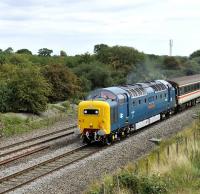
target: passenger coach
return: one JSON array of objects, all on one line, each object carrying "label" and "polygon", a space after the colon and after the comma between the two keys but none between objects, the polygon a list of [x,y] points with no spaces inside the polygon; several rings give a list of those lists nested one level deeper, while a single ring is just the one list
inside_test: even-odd
[{"label": "passenger coach", "polygon": [[178,107],[180,110],[186,108],[186,107],[195,105],[199,100],[200,102],[200,74],[196,74],[198,75],[187,76],[176,78],[169,80],[169,81],[176,89],[176,95]]}]

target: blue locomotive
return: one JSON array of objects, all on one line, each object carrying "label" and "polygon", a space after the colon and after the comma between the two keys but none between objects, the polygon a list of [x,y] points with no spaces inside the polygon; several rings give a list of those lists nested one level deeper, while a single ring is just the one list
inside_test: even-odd
[{"label": "blue locomotive", "polygon": [[[131,85],[103,88],[91,92],[86,101],[80,101],[78,113],[78,125],[84,141],[88,143],[95,141],[101,142],[105,144],[109,144],[116,139],[128,135],[132,131],[137,130],[150,124],[160,120],[176,111],[182,106],[179,99],[182,98],[180,91],[182,87],[180,83],[183,83],[182,78],[168,81],[162,80],[158,80],[142,83],[138,83]],[[190,76],[190,81],[193,77],[194,82],[190,82],[189,86],[191,86],[194,91],[187,91],[189,92],[183,95],[190,95],[195,94],[195,97],[191,100],[195,100],[195,104],[200,95],[200,78],[198,74],[197,76]],[[187,76],[186,80],[189,80]]]}]

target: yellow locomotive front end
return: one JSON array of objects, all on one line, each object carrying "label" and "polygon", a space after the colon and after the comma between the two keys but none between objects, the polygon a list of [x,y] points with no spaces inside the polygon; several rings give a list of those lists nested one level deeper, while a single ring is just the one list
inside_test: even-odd
[{"label": "yellow locomotive front end", "polygon": [[89,101],[84,101],[80,102],[78,110],[78,126],[80,130],[80,132],[83,138],[84,142],[89,143],[90,143],[94,141],[102,141],[106,135],[110,134],[110,127],[111,129],[110,122],[110,108],[109,103],[108,103],[104,101],[91,100],[87,100]]}]

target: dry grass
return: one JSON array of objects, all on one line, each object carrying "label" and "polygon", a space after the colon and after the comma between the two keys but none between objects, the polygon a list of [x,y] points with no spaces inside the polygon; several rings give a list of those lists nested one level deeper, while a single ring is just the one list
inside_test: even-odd
[{"label": "dry grass", "polygon": [[[200,123],[194,122],[191,127],[186,129],[182,132],[178,134],[173,138],[161,143],[158,149],[149,154],[148,156],[142,159],[135,164],[129,163],[124,169],[117,172],[112,176],[105,176],[101,183],[97,182],[96,181],[95,188],[91,189],[86,193],[95,194],[101,194],[115,193],[119,194],[140,193],[148,194],[149,193],[153,194],[154,193],[190,194],[195,194],[200,193]],[[133,186],[133,183],[137,185],[135,189]]]}]

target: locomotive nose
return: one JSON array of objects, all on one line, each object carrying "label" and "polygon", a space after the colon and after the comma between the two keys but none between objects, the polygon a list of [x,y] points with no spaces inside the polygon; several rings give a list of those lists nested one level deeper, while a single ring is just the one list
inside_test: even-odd
[{"label": "locomotive nose", "polygon": [[79,113],[78,111],[79,117],[79,128],[81,133],[85,134],[86,132],[87,131],[91,133],[98,132],[96,131],[103,130],[105,134],[111,133],[110,132],[110,107],[108,103],[103,101],[97,101],[91,100],[89,101],[84,101],[79,104]]}]

